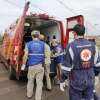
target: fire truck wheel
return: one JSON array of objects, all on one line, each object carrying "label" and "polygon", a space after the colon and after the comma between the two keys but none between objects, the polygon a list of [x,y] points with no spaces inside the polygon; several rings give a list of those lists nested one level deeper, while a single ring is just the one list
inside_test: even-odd
[{"label": "fire truck wheel", "polygon": [[9,67],[9,79],[11,80],[15,80],[16,78],[16,72],[14,68],[13,68],[11,64]]}]

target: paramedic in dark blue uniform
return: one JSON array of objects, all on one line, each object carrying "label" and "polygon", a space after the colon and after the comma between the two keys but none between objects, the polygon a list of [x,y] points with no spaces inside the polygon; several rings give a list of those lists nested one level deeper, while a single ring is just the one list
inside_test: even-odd
[{"label": "paramedic in dark blue uniform", "polygon": [[76,39],[67,46],[66,50],[64,66],[62,66],[62,79],[60,84],[60,88],[63,92],[64,90],[64,85],[65,87],[64,79],[65,81],[65,76],[68,77],[69,77],[69,100],[82,100],[84,95],[84,100],[94,100],[94,95],[93,91],[94,89],[95,77],[94,70],[93,66],[97,66],[96,67],[100,66],[100,59],[98,62],[98,50],[96,46],[86,39],[84,39],[85,29],[85,27],[81,25],[77,24],[73,29],[74,33],[75,31],[77,35]]},{"label": "paramedic in dark blue uniform", "polygon": [[[100,67],[94,67],[95,77],[99,76],[100,71]],[[91,41],[94,45],[96,45],[95,39],[93,38],[91,38],[87,40]],[[99,54],[100,56],[100,53]]]},{"label": "paramedic in dark blue uniform", "polygon": [[[94,66],[95,79],[95,86],[98,85],[99,81],[100,68],[100,67],[96,67]],[[93,93],[94,91],[94,100],[99,100],[99,97],[97,96],[95,88],[94,87]],[[95,39],[93,38],[89,38],[88,40],[92,42],[92,43],[96,45]],[[99,52],[99,56],[100,58],[100,54]],[[98,58],[98,60],[99,60],[99,59]]]}]

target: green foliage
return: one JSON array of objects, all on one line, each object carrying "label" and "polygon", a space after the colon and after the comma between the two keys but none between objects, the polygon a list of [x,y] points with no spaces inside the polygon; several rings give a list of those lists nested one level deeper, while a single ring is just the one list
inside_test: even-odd
[{"label": "green foliage", "polygon": [[99,50],[100,50],[100,37],[99,35],[96,39],[96,44]]},{"label": "green foliage", "polygon": [[3,40],[3,36],[1,34],[0,36],[0,46],[2,44]]}]

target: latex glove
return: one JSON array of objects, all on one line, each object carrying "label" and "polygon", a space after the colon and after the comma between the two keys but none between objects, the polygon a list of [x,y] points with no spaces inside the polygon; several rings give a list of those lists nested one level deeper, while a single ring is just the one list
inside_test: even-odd
[{"label": "latex glove", "polygon": [[23,64],[21,67],[22,72],[24,69],[25,71],[25,66],[27,65]]},{"label": "latex glove", "polygon": [[61,83],[60,84],[60,90],[64,92],[65,88],[64,90],[65,86],[65,82]]}]

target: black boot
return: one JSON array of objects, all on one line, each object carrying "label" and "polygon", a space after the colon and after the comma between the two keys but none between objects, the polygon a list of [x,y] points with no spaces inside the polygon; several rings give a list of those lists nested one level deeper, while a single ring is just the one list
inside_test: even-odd
[{"label": "black boot", "polygon": [[94,93],[94,100],[100,100],[96,93]]}]

